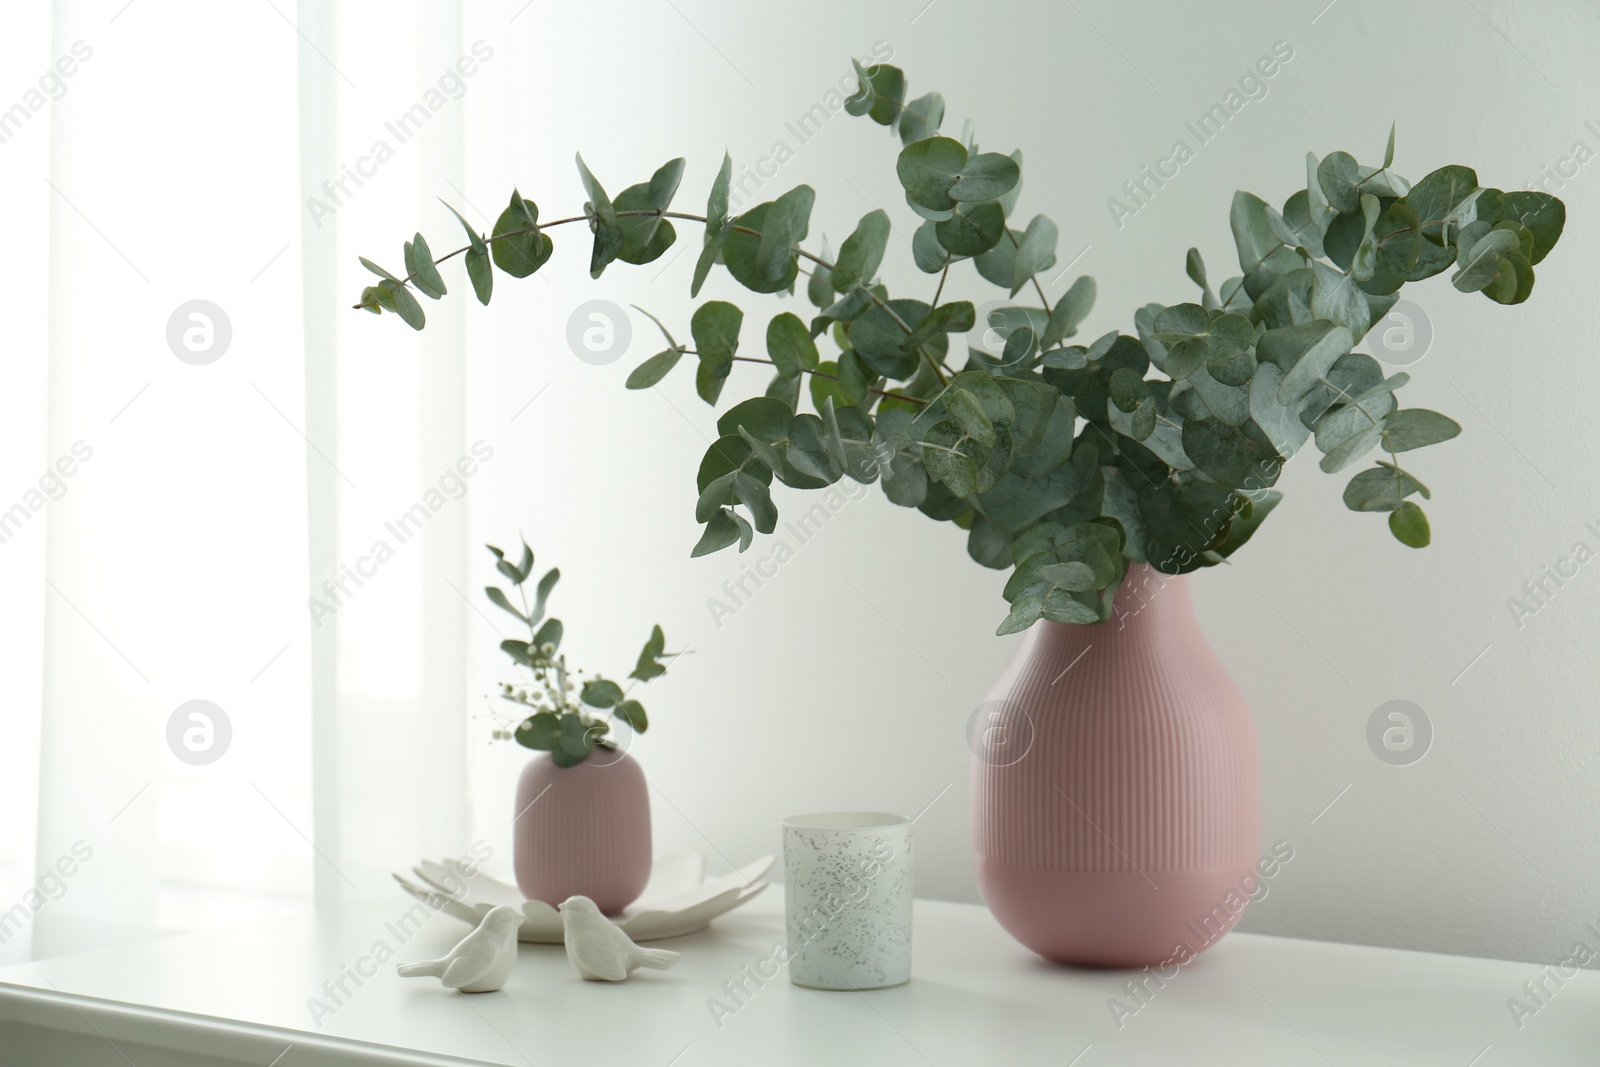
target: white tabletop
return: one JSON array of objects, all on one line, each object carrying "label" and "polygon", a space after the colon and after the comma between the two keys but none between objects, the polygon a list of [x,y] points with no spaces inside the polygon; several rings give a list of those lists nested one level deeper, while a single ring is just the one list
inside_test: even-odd
[{"label": "white tabletop", "polygon": [[[403,961],[441,954],[466,928],[440,914],[403,944],[391,924],[406,910],[404,900],[339,919],[314,915],[231,932],[190,935],[0,969],[0,1064],[101,1064],[172,1067],[233,1062],[290,1067],[340,1064],[595,1064],[691,1067],[713,1064],[1048,1065],[1082,1067],[1141,1064],[1496,1067],[1600,1064],[1600,975],[1586,970],[1530,1001],[1522,983],[1541,979],[1541,966],[1233,933],[1158,989],[1152,978],[1144,1005],[1118,1022],[1110,1006],[1136,972],[1090,971],[1049,966],[1012,941],[981,907],[920,901],[916,905],[914,978],[906,987],[865,993],[831,993],[792,987],[782,971],[759,987],[749,978],[741,1007],[722,988],[760,965],[781,936],[781,886],[697,935],[659,944],[684,953],[679,966],[615,985],[579,981],[559,946],[524,945],[509,986],[501,992],[466,997],[427,981],[397,979],[392,961],[382,966],[316,1026],[307,1000],[334,1005],[322,988],[384,943]],[[1540,1010],[1516,1022],[1507,1003],[1513,996]],[[712,998],[737,1011],[714,1020]]]}]

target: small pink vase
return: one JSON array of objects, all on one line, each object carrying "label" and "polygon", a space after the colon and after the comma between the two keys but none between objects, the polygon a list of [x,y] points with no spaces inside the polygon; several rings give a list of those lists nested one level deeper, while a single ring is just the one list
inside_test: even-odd
[{"label": "small pink vase", "polygon": [[588,896],[607,915],[616,914],[640,896],[652,870],[650,803],[642,767],[628,754],[597,747],[584,762],[569,768],[558,768],[545,753],[531,759],[519,778],[513,824],[513,856],[516,881],[524,896],[557,906],[573,895]]},{"label": "small pink vase", "polygon": [[1256,888],[1260,825],[1259,771],[1253,722],[1246,702],[1203,636],[1193,611],[1187,578],[1162,575],[1143,565],[1131,565],[1109,621],[1098,626],[1039,622],[1028,633],[991,691],[974,742],[974,828],[980,889],[995,918],[1020,942],[1051,961],[1122,967],[1187,961],[1232,929]]}]

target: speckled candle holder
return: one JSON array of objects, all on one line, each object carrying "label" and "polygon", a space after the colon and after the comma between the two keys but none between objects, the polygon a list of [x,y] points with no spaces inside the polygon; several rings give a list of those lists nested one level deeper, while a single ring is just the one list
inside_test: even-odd
[{"label": "speckled candle holder", "polygon": [[902,816],[878,813],[842,812],[796,816],[783,821],[786,907],[790,981],[796,985],[823,990],[863,990],[901,985],[910,979],[913,885],[911,820]]}]

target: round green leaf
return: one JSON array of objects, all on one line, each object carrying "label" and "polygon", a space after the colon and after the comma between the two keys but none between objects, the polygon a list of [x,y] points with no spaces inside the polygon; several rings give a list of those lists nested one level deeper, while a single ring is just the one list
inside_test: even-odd
[{"label": "round green leaf", "polygon": [[897,175],[910,200],[919,205],[937,211],[951,210],[956,204],[951,191],[968,160],[967,148],[960,142],[948,137],[930,137],[908,144],[899,154],[896,166]]},{"label": "round green leaf", "polygon": [[1431,531],[1425,514],[1421,508],[1413,502],[1405,501],[1390,513],[1388,523],[1390,529],[1395,538],[1403,544],[1413,548],[1424,548],[1431,542]]},{"label": "round green leaf", "polygon": [[1253,491],[1273,486],[1281,472],[1284,461],[1263,431],[1251,420],[1235,427],[1219,419],[1192,419],[1184,422],[1182,430],[1182,447],[1199,470],[1225,485]]},{"label": "round green leaf", "polygon": [[833,288],[840,293],[846,293],[858,284],[867,285],[871,283],[882,261],[890,232],[890,220],[882,209],[873,211],[862,217],[855,231],[842,245],[830,278]]},{"label": "round green leaf", "polygon": [[950,219],[935,224],[935,231],[941,245],[954,255],[975,256],[992,248],[1005,236],[1005,217],[1002,207],[993,199],[979,202],[959,204]]},{"label": "round green leaf", "polygon": [[818,362],[818,353],[816,345],[804,323],[798,316],[784,311],[770,320],[766,335],[766,343],[768,355],[776,365],[779,374],[787,378],[797,377],[803,370],[816,369]]},{"label": "round green leaf", "polygon": [[[798,261],[792,254],[787,257],[787,264],[776,277],[768,275],[761,266],[764,229],[773,203],[759,204],[733,221],[740,229],[724,226],[723,261],[734,278],[747,288],[759,293],[776,293],[789,290],[798,275]],[[753,234],[741,232],[745,229],[757,231]]]},{"label": "round green leaf", "polygon": [[975,202],[995,199],[1011,191],[1020,182],[1020,168],[1016,160],[1009,156],[998,153],[983,153],[968,160],[957,175],[949,190],[948,196],[956,202]]}]

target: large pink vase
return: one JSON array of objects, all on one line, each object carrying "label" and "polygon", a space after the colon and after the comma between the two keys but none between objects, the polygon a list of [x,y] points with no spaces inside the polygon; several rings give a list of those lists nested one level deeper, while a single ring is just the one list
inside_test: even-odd
[{"label": "large pink vase", "polygon": [[647,785],[640,765],[628,754],[597,747],[584,762],[569,768],[558,768],[546,754],[537,755],[527,764],[519,779],[513,825],[513,864],[518,887],[526,897],[557,906],[573,895],[589,896],[605,915],[616,914],[639,897],[648,880],[652,866],[650,805]]},{"label": "large pink vase", "polygon": [[998,921],[1023,944],[1053,961],[1096,966],[1137,966],[1186,961],[1231,930],[1256,887],[1260,826],[1259,775],[1254,727],[1247,703],[1207,643],[1193,613],[1187,578],[1160,575],[1144,565],[1133,565],[1116,600],[1116,614],[1101,626],[1040,622],[1030,629],[990,693],[973,736],[976,852],[980,890]]}]

